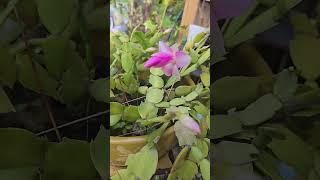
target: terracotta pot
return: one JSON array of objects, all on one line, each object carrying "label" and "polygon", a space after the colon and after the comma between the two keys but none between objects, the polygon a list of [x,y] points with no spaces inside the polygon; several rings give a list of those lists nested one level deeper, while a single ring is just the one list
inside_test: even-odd
[{"label": "terracotta pot", "polygon": [[[134,154],[138,152],[147,142],[147,136],[145,135],[143,136],[119,137],[120,136],[110,136],[110,166],[121,167],[125,167],[125,163],[129,154]],[[173,126],[166,130],[159,140],[157,144],[157,147],[159,155],[159,159],[165,155],[177,144],[177,138],[176,138]]]}]

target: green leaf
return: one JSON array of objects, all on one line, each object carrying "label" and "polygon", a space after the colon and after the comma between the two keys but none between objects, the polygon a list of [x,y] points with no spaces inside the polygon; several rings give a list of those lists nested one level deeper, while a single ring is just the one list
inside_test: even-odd
[{"label": "green leaf", "polygon": [[[151,178],[156,171],[158,160],[158,152],[156,148],[154,147],[150,148],[147,146],[143,147],[138,153],[134,154],[130,154],[126,162],[128,174],[129,173],[135,174],[134,175],[136,179],[147,180],[151,179]],[[139,164],[139,166],[136,165]]]},{"label": "green leaf", "polygon": [[214,139],[221,138],[225,136],[227,136],[238,133],[243,131],[242,126],[240,120],[235,117],[231,115],[213,115],[212,117],[213,129],[212,131]]},{"label": "green leaf", "polygon": [[313,157],[312,152],[308,144],[288,129],[284,127],[278,127],[281,133],[285,134],[285,139],[276,139],[274,138],[271,143],[268,144],[268,146],[277,157],[281,160],[287,163],[287,164],[296,168],[301,175],[307,175],[309,171],[309,170],[313,165]]},{"label": "green leaf", "polygon": [[115,175],[111,177],[111,180],[135,180],[135,176],[133,174],[129,174],[127,169],[120,169]]},{"label": "green leaf", "polygon": [[284,70],[278,74],[277,77],[275,84],[274,83],[273,93],[279,97],[282,101],[288,100],[289,98],[293,96],[296,91],[298,87],[298,78],[295,73],[289,70]]},{"label": "green leaf", "polygon": [[210,48],[208,49],[203,53],[201,55],[198,60],[197,64],[200,65],[204,63],[205,62],[210,59]]},{"label": "green leaf", "polygon": [[161,102],[154,105],[157,107],[162,108],[166,108],[170,107],[170,103],[168,102],[162,101],[164,102]]},{"label": "green leaf", "polygon": [[45,150],[45,145],[46,141],[37,137],[36,135],[28,131],[23,129],[13,128],[0,128],[0,140],[3,145],[0,151],[0,169],[24,168],[25,167],[39,167],[43,161]]},{"label": "green leaf", "polygon": [[108,10],[107,6],[103,6],[105,7],[100,7],[96,9],[92,12],[86,16],[86,20],[88,28],[91,30],[105,30],[107,27],[107,21],[106,23],[105,19],[109,18]]},{"label": "green leaf", "polygon": [[260,95],[260,83],[261,85],[260,79],[252,77],[236,76],[231,76],[233,77],[228,76],[215,81],[211,87],[212,91],[214,95],[212,99],[214,103],[215,109],[223,111],[226,111],[232,108],[240,109],[245,107],[249,104],[255,101]]},{"label": "green leaf", "polygon": [[115,125],[121,120],[122,116],[122,114],[117,114],[113,115],[110,115],[110,126],[114,126]]},{"label": "green leaf", "polygon": [[164,88],[168,88],[173,85],[180,80],[181,77],[179,76],[171,76],[166,83],[166,86],[165,84]]},{"label": "green leaf", "polygon": [[174,126],[175,133],[178,139],[179,144],[180,146],[187,145],[193,145],[194,142],[195,144],[196,138],[196,137],[193,131],[190,129],[184,126],[182,122],[181,121],[177,121]]},{"label": "green leaf", "polygon": [[69,59],[74,58],[71,53],[75,53],[71,46],[71,41],[65,38],[52,36],[47,39],[42,45],[42,46],[44,53],[44,59],[45,65],[48,70],[48,72],[52,75],[58,80],[60,80],[62,73],[66,70],[69,65],[70,67],[70,62],[73,62]]},{"label": "green leaf", "polygon": [[270,154],[267,152],[263,151],[258,155],[258,159],[255,161],[254,162],[255,166],[264,174],[268,176],[274,180],[284,180],[281,176],[281,175],[277,168],[278,160]]},{"label": "green leaf", "polygon": [[37,179],[37,178],[39,174],[39,168],[37,167],[27,167],[25,168],[21,168],[5,169],[1,169],[0,172],[0,179],[5,180],[33,180]]},{"label": "green leaf", "polygon": [[127,52],[124,52],[121,57],[121,61],[122,67],[125,71],[126,72],[131,72],[133,70],[134,62],[132,56],[132,54]]},{"label": "green leaf", "polygon": [[51,34],[56,34],[61,32],[65,29],[69,22],[72,14],[76,9],[77,5],[77,1],[75,0],[36,0],[38,11],[40,18],[41,21]]},{"label": "green leaf", "polygon": [[130,106],[126,106],[123,113],[123,119],[126,121],[133,122],[139,119],[140,118],[139,109],[138,111],[138,106],[128,105]]},{"label": "green leaf", "polygon": [[108,84],[108,79],[106,78],[96,79],[90,86],[89,89],[91,95],[98,101],[105,102],[107,103],[108,101]]},{"label": "green leaf", "polygon": [[16,112],[15,111],[15,109],[10,100],[1,86],[0,87],[0,113]]},{"label": "green leaf", "polygon": [[203,159],[199,164],[201,174],[204,180],[210,180],[210,163],[207,159]]},{"label": "green leaf", "polygon": [[224,162],[229,164],[238,165],[248,163],[254,160],[255,159],[251,156],[254,154],[258,154],[258,152],[259,152],[255,146],[251,144],[243,143],[228,141],[223,141],[221,142],[215,146],[215,152],[216,152],[218,156],[216,158],[218,159],[215,161]]},{"label": "green leaf", "polygon": [[191,86],[178,86],[175,90],[175,94],[178,96],[183,96],[188,94],[192,92],[193,87]]},{"label": "green leaf", "polygon": [[198,172],[198,168],[196,164],[196,163],[193,162],[189,160],[185,160],[182,165],[181,167],[180,167],[175,171],[169,174],[168,180],[173,180],[181,178],[182,179],[190,180],[194,179],[194,178]]},{"label": "green leaf", "polygon": [[[32,60],[26,55],[22,55],[18,54],[17,57],[17,65],[18,77],[19,81],[24,87],[32,90],[38,92],[40,92],[40,88],[39,86],[41,85],[43,89],[41,89],[45,94],[49,95],[54,98],[57,98],[57,92],[58,82],[54,79],[50,77],[48,73],[41,65],[34,61],[32,62],[35,64],[35,68],[37,73],[36,75],[31,62]],[[37,81],[39,80],[40,82]]]},{"label": "green leaf", "polygon": [[23,28],[16,22],[10,18],[7,18],[5,22],[0,26],[0,43],[5,45],[8,44],[13,41],[17,39],[22,32]]},{"label": "green leaf", "polygon": [[144,95],[147,93],[148,87],[147,86],[141,86],[138,88],[138,92],[141,94],[145,94]]},{"label": "green leaf", "polygon": [[198,97],[198,93],[194,91],[192,92],[185,97],[184,96],[185,101],[191,101],[197,98]]},{"label": "green leaf", "polygon": [[152,88],[149,88],[147,92],[146,99],[149,102],[154,103],[158,103],[162,101],[164,94],[164,90],[155,88],[150,87]]},{"label": "green leaf", "polygon": [[193,162],[198,163],[205,158],[203,154],[202,153],[202,152],[198,147],[194,146],[192,146],[190,151],[189,153],[188,160],[191,160]]},{"label": "green leaf", "polygon": [[61,99],[62,97],[63,102],[68,103],[72,103],[77,102],[80,98],[84,96],[87,91],[87,86],[89,83],[88,79],[89,77],[89,72],[88,68],[79,56],[78,54],[75,54],[75,57],[72,59],[73,61],[72,65],[68,68],[66,72],[63,73],[62,80]]},{"label": "green leaf", "polygon": [[6,85],[12,88],[17,78],[17,73],[15,61],[13,55],[9,53],[9,49],[0,46],[0,81]]},{"label": "green leaf", "polygon": [[158,88],[162,88],[164,86],[164,82],[162,78],[158,76],[154,75],[150,75],[149,79],[150,85],[151,83],[153,87]]},{"label": "green leaf", "polygon": [[142,102],[139,106],[138,108],[140,116],[142,117],[140,118],[147,119],[156,117],[158,112],[158,108],[154,106],[154,104],[147,102]]},{"label": "green leaf", "polygon": [[299,71],[301,71],[301,75],[305,78],[309,80],[315,80],[320,77],[320,62],[317,57],[319,56],[320,40],[314,37],[312,37],[305,35],[297,35],[294,40],[293,39],[290,43],[290,54],[294,64]]},{"label": "green leaf", "polygon": [[238,117],[244,125],[248,126],[257,125],[266,121],[272,118],[277,111],[282,108],[282,104],[274,95],[270,94],[266,94],[248,106],[245,110],[241,111],[238,115]]},{"label": "green leaf", "polygon": [[197,139],[195,143],[196,147],[199,148],[202,153],[204,157],[207,157],[209,152],[209,147],[207,146],[209,146],[205,139]]},{"label": "green leaf", "polygon": [[210,71],[206,71],[208,72],[204,72],[200,75],[201,81],[204,85],[204,86],[209,87],[210,85]]},{"label": "green leaf", "polygon": [[290,20],[294,28],[296,34],[298,34],[303,33],[314,37],[318,36],[318,31],[315,25],[313,25],[311,21],[306,14],[298,12],[293,11],[290,15]]},{"label": "green leaf", "polygon": [[155,68],[154,67],[150,68],[151,75],[152,74],[156,76],[162,76],[164,73],[161,68]]},{"label": "green leaf", "polygon": [[171,106],[177,106],[185,104],[185,100],[182,98],[175,98],[171,100],[170,103]]},{"label": "green leaf", "polygon": [[44,166],[44,171],[43,178],[47,180],[54,180],[58,179],[63,180],[73,179],[84,180],[92,179],[93,180],[97,180],[97,172],[91,160],[89,143],[84,141],[69,139],[64,139],[64,141],[59,143],[53,143],[49,146],[46,154],[46,158]]},{"label": "green leaf", "polygon": [[106,168],[109,162],[108,160],[107,153],[106,153],[108,150],[106,141],[108,140],[107,133],[106,129],[102,126],[101,126],[99,131],[94,141],[91,141],[90,146],[90,153],[92,161],[96,169],[99,173],[102,179],[106,179],[107,175],[107,168]]}]

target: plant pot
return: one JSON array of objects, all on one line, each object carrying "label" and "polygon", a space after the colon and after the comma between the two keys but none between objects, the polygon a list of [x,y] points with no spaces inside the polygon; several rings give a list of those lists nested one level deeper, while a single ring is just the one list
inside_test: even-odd
[{"label": "plant pot", "polygon": [[[120,167],[125,167],[125,163],[129,154],[134,154],[138,152],[142,147],[146,145],[147,141],[147,135],[142,136],[121,137],[117,136],[110,136],[110,166],[115,167],[122,168]],[[171,128],[166,129],[166,130],[161,137],[158,142],[156,147],[158,151],[159,159],[166,155],[168,151],[170,151],[177,143],[177,138],[176,138],[173,126],[169,127]],[[114,172],[110,172],[111,176]],[[111,168],[110,171],[112,171]]]}]

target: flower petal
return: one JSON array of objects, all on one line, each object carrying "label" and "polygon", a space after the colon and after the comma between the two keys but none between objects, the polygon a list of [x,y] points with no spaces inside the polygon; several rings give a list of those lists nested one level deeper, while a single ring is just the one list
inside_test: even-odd
[{"label": "flower petal", "polygon": [[173,51],[167,44],[162,41],[159,41],[159,52],[163,52],[169,54],[173,53]]},{"label": "flower petal", "polygon": [[201,131],[200,128],[199,124],[192,118],[189,116],[187,115],[182,118],[182,122],[184,125],[186,127],[190,129],[196,134],[200,134]]},{"label": "flower petal", "polygon": [[213,11],[217,19],[225,19],[230,18],[241,15],[242,13],[248,9],[252,2],[252,0],[215,0],[214,3],[213,7],[214,9]]},{"label": "flower petal", "polygon": [[172,75],[179,76],[180,76],[179,70],[177,66],[178,65],[174,65],[173,64]]},{"label": "flower petal", "polygon": [[174,67],[175,65],[171,63],[168,63],[168,64],[162,67],[162,69],[166,76],[171,76],[173,72]]},{"label": "flower petal", "polygon": [[175,53],[176,57],[176,59],[175,57],[177,67],[179,68],[189,65],[190,61],[191,61],[191,57],[182,51],[179,51]]},{"label": "flower petal", "polygon": [[174,43],[176,44],[174,44],[170,47],[173,52],[177,52],[179,50],[178,45],[179,44]]},{"label": "flower petal", "polygon": [[170,54],[168,54],[163,52],[159,52],[154,54],[151,56],[152,57],[148,59],[144,65],[145,68],[155,67],[159,67],[163,66],[169,62],[173,59],[173,56]]}]

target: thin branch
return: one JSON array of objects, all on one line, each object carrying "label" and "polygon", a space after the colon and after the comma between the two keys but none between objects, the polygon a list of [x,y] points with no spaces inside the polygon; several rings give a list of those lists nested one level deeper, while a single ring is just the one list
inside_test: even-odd
[{"label": "thin branch", "polygon": [[[101,112],[91,115],[78,119],[62,125],[55,127],[58,129],[60,129],[71,125],[85,121],[92,118],[98,117],[102,115],[106,114],[110,111],[108,110]],[[35,135],[40,136],[46,134],[55,130],[55,128],[52,128],[38,133]]]}]

